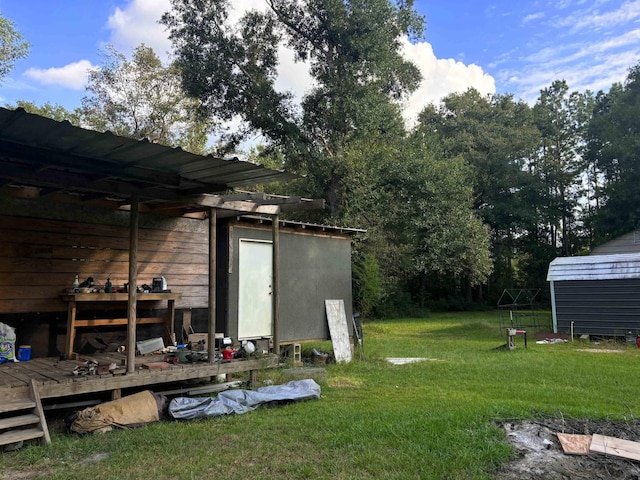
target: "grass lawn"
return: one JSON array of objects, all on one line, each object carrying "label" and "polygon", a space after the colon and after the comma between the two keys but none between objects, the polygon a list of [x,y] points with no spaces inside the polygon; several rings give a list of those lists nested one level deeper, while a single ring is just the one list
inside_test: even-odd
[{"label": "grass lawn", "polygon": [[[431,314],[429,318],[376,321],[364,324],[365,359],[346,364],[329,365],[320,400],[263,408],[244,415],[185,422],[166,421],[139,429],[78,438],[54,432],[50,448],[30,447],[0,455],[0,479],[175,479],[208,478],[277,479],[490,479],[492,471],[514,455],[497,421],[546,415],[580,418],[630,420],[640,413],[640,376],[636,372],[640,349],[615,342],[588,343],[579,341],[546,345],[536,344],[531,331],[527,349],[518,335],[515,351],[495,350],[505,341],[496,312],[481,313]],[[385,357],[426,357],[429,361],[405,365],[390,365]],[[619,349],[620,353],[594,353],[583,349]],[[260,374],[278,380],[279,371]]]}]

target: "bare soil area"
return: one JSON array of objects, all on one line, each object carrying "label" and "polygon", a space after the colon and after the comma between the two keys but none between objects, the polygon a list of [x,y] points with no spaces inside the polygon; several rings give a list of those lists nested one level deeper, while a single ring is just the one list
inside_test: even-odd
[{"label": "bare soil area", "polygon": [[505,422],[501,424],[504,429],[508,439],[517,451],[518,457],[495,473],[495,480],[588,480],[611,479],[640,480],[640,463],[613,456],[595,453],[587,455],[565,455],[556,433],[562,433],[588,435],[599,434],[632,441],[640,441],[640,422],[633,420],[629,422],[619,421],[596,421],[561,418],[555,419],[545,419],[516,422]]}]

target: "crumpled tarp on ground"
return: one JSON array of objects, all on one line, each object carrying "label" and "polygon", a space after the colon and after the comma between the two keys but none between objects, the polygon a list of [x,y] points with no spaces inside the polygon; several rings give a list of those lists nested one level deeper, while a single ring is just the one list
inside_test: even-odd
[{"label": "crumpled tarp on ground", "polygon": [[255,390],[230,390],[219,393],[217,397],[195,398],[181,397],[172,399],[169,406],[169,414],[176,419],[194,419],[213,416],[218,416],[235,413],[242,414],[254,410],[258,405],[276,401],[291,401],[319,399],[321,394],[321,387],[313,379],[306,379],[292,381],[283,385],[262,387]]},{"label": "crumpled tarp on ground", "polygon": [[126,428],[159,421],[165,402],[164,397],[155,394],[150,391],[143,391],[138,393],[82,410],[76,414],[68,427],[70,431],[79,434],[109,432],[113,427]]}]

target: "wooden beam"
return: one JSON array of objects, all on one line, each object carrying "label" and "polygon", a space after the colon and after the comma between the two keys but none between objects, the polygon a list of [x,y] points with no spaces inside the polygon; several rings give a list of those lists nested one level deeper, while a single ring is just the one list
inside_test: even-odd
[{"label": "wooden beam", "polygon": [[261,214],[276,215],[280,213],[280,206],[274,205],[260,205],[250,202],[226,202],[216,208],[226,210],[230,210],[245,213],[256,213]]},{"label": "wooden beam", "polygon": [[240,193],[222,194],[217,196],[225,201],[251,201],[256,202],[267,199],[267,194],[260,192],[240,192]]},{"label": "wooden beam", "polygon": [[127,336],[127,373],[135,373],[136,334],[137,304],[137,279],[138,267],[137,263],[138,245],[138,226],[139,222],[138,197],[133,195],[131,199],[130,222],[129,268],[128,289],[128,313]]},{"label": "wooden beam", "polygon": [[215,208],[211,208],[209,212],[209,280],[208,303],[208,360],[210,364],[216,362],[215,355],[216,312],[216,273],[217,257],[216,253],[217,239],[217,217]]},{"label": "wooden beam", "polygon": [[153,206],[154,211],[174,210],[207,207],[207,208],[216,207],[224,202],[224,200],[218,197],[210,195],[205,195],[182,201],[159,204]]},{"label": "wooden beam", "polygon": [[280,343],[279,339],[280,333],[280,305],[279,282],[279,247],[280,243],[279,230],[279,218],[277,214],[272,217],[272,234],[273,238],[272,249],[272,310],[273,332],[273,339],[274,351],[278,356],[280,353]]},{"label": "wooden beam", "polygon": [[325,199],[302,199],[299,203],[291,204],[286,203],[280,206],[282,212],[288,211],[309,210],[320,210],[325,208]]}]

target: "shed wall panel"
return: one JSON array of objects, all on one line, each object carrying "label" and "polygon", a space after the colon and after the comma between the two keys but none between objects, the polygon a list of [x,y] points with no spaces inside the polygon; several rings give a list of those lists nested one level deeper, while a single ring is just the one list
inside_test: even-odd
[{"label": "shed wall panel", "polygon": [[[330,338],[326,317],[324,299],[344,299],[347,319],[352,317],[351,237],[339,235],[305,234],[280,229],[280,323],[279,338],[282,343],[287,343]],[[232,235],[229,245],[231,251],[230,256],[227,298],[225,302],[228,306],[228,335],[237,336],[238,274],[238,247],[240,239],[245,238],[270,241],[272,237],[271,228],[252,228],[236,225],[231,229]]]},{"label": "shed wall panel", "polygon": [[571,329],[571,322],[574,321],[574,334],[611,335],[624,335],[627,331],[640,332],[640,278],[630,279],[558,281],[554,282],[557,328],[560,333],[569,333]]}]

